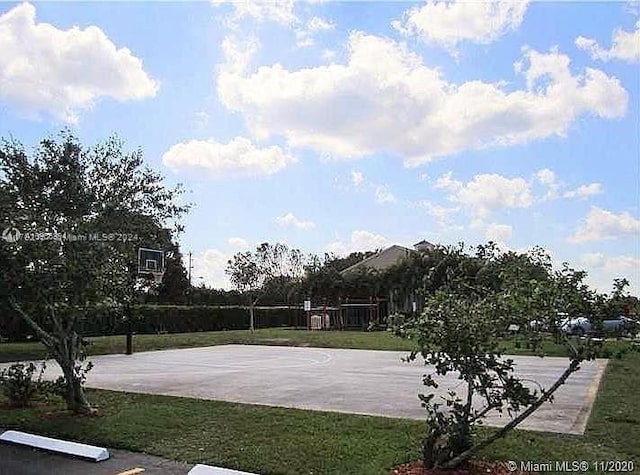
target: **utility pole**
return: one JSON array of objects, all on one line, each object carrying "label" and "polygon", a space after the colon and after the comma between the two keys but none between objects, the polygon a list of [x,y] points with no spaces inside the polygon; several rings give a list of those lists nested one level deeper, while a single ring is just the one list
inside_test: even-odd
[{"label": "utility pole", "polygon": [[188,280],[189,290],[188,301],[189,305],[192,305],[192,296],[193,292],[192,283],[192,268],[193,270],[192,261],[192,253],[190,250],[189,254],[188,269]]}]

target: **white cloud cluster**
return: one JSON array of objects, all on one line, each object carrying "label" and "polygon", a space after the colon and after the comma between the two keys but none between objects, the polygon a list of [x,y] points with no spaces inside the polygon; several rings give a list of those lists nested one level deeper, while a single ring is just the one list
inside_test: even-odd
[{"label": "white cloud cluster", "polygon": [[119,101],[138,100],[155,96],[160,85],[148,76],[143,68],[142,61],[127,48],[118,48],[99,27],[91,26],[83,29],[76,27],[63,31],[48,23],[35,23],[36,8],[28,3],[22,3],[0,16],[0,99],[26,117],[39,118],[43,113],[63,122],[77,123],[79,111],[92,108],[98,99],[108,97]]},{"label": "white cloud cluster", "polygon": [[512,226],[508,225],[492,223],[487,228],[485,231],[485,237],[488,241],[492,241],[500,243],[503,243],[511,239],[512,235]]},{"label": "white cloud cluster", "polygon": [[392,203],[396,201],[396,197],[394,195],[390,190],[389,185],[378,185],[375,189],[376,202],[381,203]]},{"label": "white cloud cluster", "polygon": [[[567,185],[557,179],[556,174],[551,170],[547,168],[538,171],[535,175],[536,180],[545,186],[547,190],[545,195],[542,199],[543,201],[556,199],[560,197],[571,199],[575,198],[586,199],[599,194],[603,193],[603,188],[601,183],[594,182],[589,184],[581,185],[574,189],[566,190]],[[563,189],[567,191],[562,192]]]},{"label": "white cloud cluster", "polygon": [[453,216],[460,211],[459,207],[448,207],[433,203],[427,200],[424,200],[409,204],[425,210],[426,214],[436,219],[436,221],[439,227],[450,230],[463,230],[464,228],[453,221]]},{"label": "white cloud cluster", "polygon": [[575,41],[576,46],[590,53],[592,59],[605,61],[618,60],[630,63],[636,63],[640,62],[640,19],[635,25],[635,30],[630,32],[619,29],[615,30],[612,35],[612,47],[608,49],[601,47],[596,40],[580,36]]},{"label": "white cloud cluster", "polygon": [[433,188],[446,190],[450,193],[449,200],[465,207],[479,218],[483,218],[495,211],[502,208],[523,208],[531,206],[533,201],[529,184],[522,178],[509,178],[496,174],[483,174],[477,175],[470,181],[466,183],[453,179],[450,172],[437,179]]},{"label": "white cloud cluster", "polygon": [[315,223],[313,221],[300,219],[296,217],[293,213],[289,212],[281,216],[277,217],[276,221],[280,226],[287,227],[294,227],[300,229],[311,229],[315,227]]},{"label": "white cloud cluster", "polygon": [[193,268],[192,275],[192,281],[195,286],[199,285],[204,282],[207,286],[214,288],[220,288],[228,290],[232,288],[229,278],[225,272],[228,262],[233,256],[216,249],[208,249],[200,254],[194,255],[192,261]]},{"label": "white cloud cluster", "polygon": [[558,182],[555,173],[551,170],[547,168],[539,170],[536,174],[535,177],[539,182],[545,186],[547,190],[543,200],[552,200],[558,198],[559,194],[559,191],[562,186],[562,184]]},{"label": "white cloud cluster", "polygon": [[581,263],[586,266],[594,268],[600,268],[611,274],[620,274],[631,271],[640,272],[640,261],[637,257],[625,255],[613,256],[606,256],[602,253],[587,253],[582,255],[581,259]]},{"label": "white cloud cluster", "polygon": [[633,236],[640,237],[640,219],[633,217],[629,212],[624,212],[617,214],[594,206],[590,210],[581,226],[574,235],[569,238],[569,241],[578,243],[582,242],[603,240]]},{"label": "white cloud cluster", "polygon": [[240,38],[236,35],[232,34],[224,38],[221,44],[221,49],[225,60],[219,70],[233,74],[240,74],[247,70],[251,61],[259,49],[261,45],[258,39],[250,35]]},{"label": "white cloud cluster", "polygon": [[356,171],[351,171],[351,180],[352,184],[356,187],[359,187],[365,180],[364,176],[362,172]]},{"label": "white cloud cluster", "polygon": [[528,49],[524,51],[524,60],[518,63],[517,72],[526,79],[527,89],[506,91],[503,84],[472,80],[458,85],[445,80],[438,69],[425,66],[419,56],[407,50],[406,46],[391,40],[354,31],[349,37],[349,58],[347,63],[290,70],[279,64],[261,67],[249,75],[222,70],[218,77],[218,94],[223,104],[230,110],[242,114],[253,136],[263,138],[278,135],[285,136],[291,146],[310,148],[330,156],[350,158],[385,152],[403,156],[407,166],[415,166],[433,159],[469,150],[520,144],[565,133],[578,116],[588,114],[608,119],[625,115],[629,96],[618,80],[599,70],[588,68],[584,74],[572,75],[569,58],[555,50],[545,54]]},{"label": "white cloud cluster", "polygon": [[543,184],[547,185],[551,185],[555,183],[556,179],[555,173],[551,170],[547,168],[538,171],[536,174],[537,179]]},{"label": "white cloud cluster", "polygon": [[337,240],[329,244],[325,248],[327,252],[332,252],[338,255],[347,255],[352,252],[361,251],[369,251],[387,247],[391,245],[391,242],[385,237],[381,235],[362,230],[356,230],[352,232],[348,241]]},{"label": "white cloud cluster", "polygon": [[245,250],[249,247],[248,243],[244,238],[238,237],[230,237],[227,241],[230,247],[236,250]]},{"label": "white cloud cluster", "polygon": [[589,274],[588,279],[588,284],[602,292],[611,292],[613,279],[623,277],[628,279],[630,283],[629,291],[634,295],[640,295],[640,257],[629,255],[621,255],[611,256],[599,252],[582,254],[580,264],[585,267]]},{"label": "white cloud cluster", "polygon": [[227,4],[233,4],[233,13],[229,20],[229,26],[236,26],[239,21],[246,18],[252,19],[259,22],[274,22],[283,25],[291,25],[299,21],[294,13],[294,0],[212,0],[212,4],[216,6]]},{"label": "white cloud cluster", "polygon": [[332,22],[320,17],[314,16],[307,21],[304,27],[296,29],[295,33],[297,45],[299,47],[307,47],[315,45],[315,36],[319,33],[331,30],[335,28],[335,24]]},{"label": "white cloud cluster", "polygon": [[226,144],[220,143],[213,139],[205,141],[201,140],[194,140],[173,145],[163,156],[163,163],[174,171],[189,169],[206,172],[213,177],[234,176],[250,176],[271,175],[277,173],[296,161],[295,158],[277,146],[258,148],[248,139],[241,137],[237,137]]},{"label": "white cloud cluster", "polygon": [[404,13],[403,20],[393,22],[393,26],[404,35],[416,35],[427,41],[441,44],[449,48],[455,47],[460,42],[467,41],[483,44],[487,44],[493,42],[510,30],[515,30],[522,22],[528,6],[528,0],[503,0],[477,1],[459,0],[455,1],[429,0],[424,5],[415,7]]},{"label": "white cloud cluster", "polygon": [[602,193],[602,185],[599,183],[590,183],[592,184],[582,185],[576,189],[565,192],[563,196],[566,198],[578,198],[585,199]]}]

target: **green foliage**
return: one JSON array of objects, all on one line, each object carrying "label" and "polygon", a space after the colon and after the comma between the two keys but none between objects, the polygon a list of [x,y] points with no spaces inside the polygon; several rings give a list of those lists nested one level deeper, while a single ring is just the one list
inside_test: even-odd
[{"label": "green foliage", "polygon": [[[120,309],[109,306],[100,306],[81,311],[84,317],[77,319],[75,324],[77,331],[85,337],[89,337],[126,334],[130,329],[136,334],[178,333],[202,332],[246,329],[249,323],[247,312],[245,308],[199,305],[187,306],[169,305],[137,305],[131,307],[131,323]],[[302,322],[300,309],[294,308],[282,308],[270,309],[258,306],[255,310],[256,327],[261,328],[292,326],[298,321]],[[31,332],[26,326],[23,333],[7,335],[14,341],[26,341]]]},{"label": "green foliage", "polygon": [[182,254],[178,243],[170,243],[169,247],[165,250],[165,273],[162,281],[157,290],[157,295],[154,300],[158,303],[176,305],[189,303],[191,297],[188,277],[188,273],[184,266]]},{"label": "green foliage", "polygon": [[25,407],[30,406],[38,390],[38,384],[41,379],[44,369],[44,365],[37,379],[33,379],[36,371],[36,365],[33,363],[26,364],[20,363],[16,363],[1,371],[0,374],[0,387],[8,402],[11,407]]},{"label": "green foliage", "polygon": [[[502,356],[501,337],[512,323],[517,325],[534,351],[543,352],[540,334],[531,331],[530,322],[535,319],[544,328],[557,329],[562,311],[569,315],[602,315],[608,299],[591,291],[584,282],[586,272],[573,270],[566,264],[558,271],[553,271],[550,258],[540,247],[523,254],[500,251],[493,243],[477,247],[475,255],[467,254],[463,245],[439,249],[440,254],[427,274],[414,257],[394,271],[412,270],[413,282],[422,281],[422,291],[426,298],[421,315],[395,316],[391,326],[393,332],[414,342],[416,348],[409,356],[410,361],[419,355],[433,368],[434,374],[425,375],[424,384],[428,387],[438,387],[434,376],[456,371],[466,387],[462,396],[451,391],[442,401],[435,401],[433,394],[419,395],[427,414],[427,429],[423,444],[423,456],[426,467],[456,466],[475,452],[506,434],[545,402],[551,400],[554,392],[571,374],[579,369],[581,362],[595,358],[602,346],[593,340],[573,342],[563,337],[570,355],[567,369],[551,387],[532,390],[514,375],[513,361]],[[477,426],[489,411],[507,412],[512,419],[508,424],[487,439],[474,443],[472,438]],[[618,295],[624,288],[624,282],[617,282]]]},{"label": "green foliage", "polygon": [[123,308],[130,304],[136,295],[136,248],[141,247],[165,248],[171,241],[171,233],[182,230],[176,220],[189,208],[176,201],[182,190],[165,188],[162,176],[144,165],[141,150],[126,154],[121,140],[114,137],[93,147],[84,147],[69,131],[63,131],[57,138],[43,139],[31,154],[16,140],[0,140],[0,227],[15,228],[23,235],[17,242],[0,241],[0,266],[4,271],[0,276],[0,300],[10,303],[13,311],[25,320],[59,363],[69,385],[68,402],[70,409],[84,408],[88,406],[81,389],[82,373],[77,370],[76,362],[83,360],[83,340],[76,328],[76,322],[89,315],[80,310],[103,304]]},{"label": "green foliage", "polygon": [[254,330],[254,306],[265,297],[265,293],[272,295],[279,295],[283,302],[289,302],[298,288],[303,276],[305,264],[305,259],[300,250],[289,248],[286,244],[280,243],[273,244],[267,243],[262,243],[253,251],[238,252],[229,260],[226,272],[229,276],[232,284],[239,292],[246,296],[249,308],[250,318],[249,329]]}]

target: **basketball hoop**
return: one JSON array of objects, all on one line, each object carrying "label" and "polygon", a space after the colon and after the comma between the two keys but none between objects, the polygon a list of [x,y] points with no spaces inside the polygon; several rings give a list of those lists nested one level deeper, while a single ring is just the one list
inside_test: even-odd
[{"label": "basketball hoop", "polygon": [[155,284],[161,284],[163,279],[164,273],[165,272],[151,272],[152,277]]}]

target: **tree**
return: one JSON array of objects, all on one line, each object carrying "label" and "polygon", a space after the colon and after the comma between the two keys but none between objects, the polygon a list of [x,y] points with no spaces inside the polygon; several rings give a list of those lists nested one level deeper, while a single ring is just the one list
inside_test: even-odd
[{"label": "tree", "polygon": [[124,314],[135,294],[137,247],[164,247],[171,232],[164,227],[169,224],[177,231],[181,229],[176,220],[187,210],[188,206],[175,204],[181,189],[164,188],[161,175],[143,165],[142,152],[124,153],[122,142],[115,137],[93,147],[83,147],[69,131],[63,131],[58,137],[42,140],[31,155],[16,140],[1,140],[0,145],[0,217],[5,234],[19,239],[0,241],[0,264],[5,271],[0,278],[0,297],[26,321],[59,365],[64,376],[66,402],[69,410],[89,413],[92,409],[83,392],[85,343],[76,330],[76,323],[88,314],[90,308],[100,305],[109,306]]},{"label": "tree", "polygon": [[226,272],[230,277],[232,285],[246,297],[248,303],[250,316],[250,330],[253,331],[255,327],[254,316],[254,308],[262,297],[267,288],[274,289],[274,287],[288,285],[293,281],[299,281],[302,277],[304,269],[304,257],[298,249],[290,249],[286,244],[278,243],[274,244],[262,243],[253,251],[240,252],[234,255],[232,259],[228,261]]},{"label": "tree", "polygon": [[[435,401],[433,393],[419,396],[427,412],[427,429],[423,443],[423,461],[428,468],[456,466],[513,429],[544,403],[552,399],[554,393],[580,366],[583,361],[595,358],[598,348],[589,340],[575,343],[565,336],[564,340],[570,355],[566,370],[550,387],[531,390],[514,373],[513,361],[503,357],[500,338],[509,324],[517,324],[526,332],[532,319],[543,321],[549,326],[557,324],[557,313],[562,310],[595,312],[602,300],[582,283],[586,273],[573,270],[566,265],[559,271],[553,272],[550,258],[540,248],[526,254],[503,253],[494,246],[480,246],[475,256],[467,255],[462,248],[448,248],[442,261],[433,268],[426,286],[436,290],[427,294],[423,312],[419,315],[395,316],[391,329],[396,333],[415,342],[416,346],[409,356],[410,361],[422,355],[426,363],[433,365],[434,374],[425,375],[424,384],[428,387],[438,387],[435,376],[458,372],[464,388],[462,397],[451,391],[444,402]],[[510,422],[484,439],[476,442],[473,437],[476,428],[490,411],[507,412],[512,418]]]},{"label": "tree", "polygon": [[315,255],[310,255],[305,266],[305,274],[302,287],[305,297],[312,298],[322,298],[334,303],[338,302],[344,290],[344,279],[340,272],[341,265],[335,266],[336,260],[337,259],[334,255],[325,253],[323,258]]},{"label": "tree", "polygon": [[173,241],[167,249],[165,263],[165,272],[162,281],[157,290],[157,302],[165,304],[183,304],[187,303],[188,292],[193,292],[189,285],[188,274],[183,262],[183,257],[178,244]]}]

